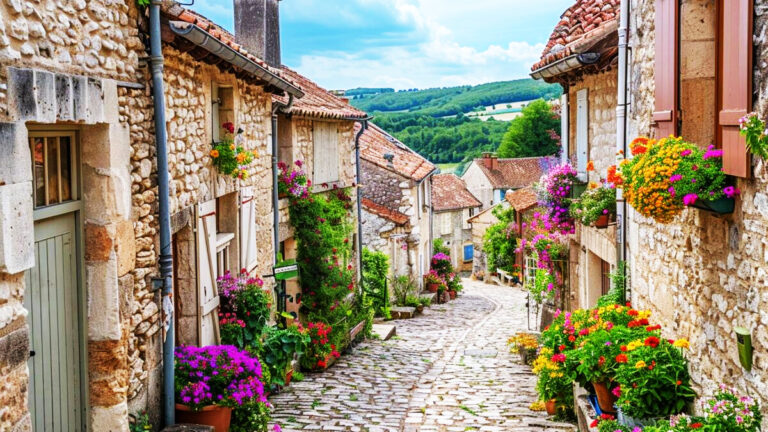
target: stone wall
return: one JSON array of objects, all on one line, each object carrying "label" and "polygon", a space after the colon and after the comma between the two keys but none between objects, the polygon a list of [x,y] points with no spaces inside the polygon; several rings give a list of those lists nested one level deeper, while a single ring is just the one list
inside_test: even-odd
[{"label": "stone wall", "polygon": [[385,253],[389,255],[391,251],[390,242],[386,234],[395,228],[395,224],[389,220],[363,209],[362,215],[363,217],[361,224],[363,237],[363,246],[373,251],[377,251]]},{"label": "stone wall", "polygon": [[489,208],[493,204],[494,194],[493,187],[481,168],[477,166],[478,163],[482,163],[482,161],[473,161],[469,166],[461,178],[465,181],[468,190],[476,197],[480,200],[483,205],[482,210]]},{"label": "stone wall", "polygon": [[[472,271],[472,261],[465,263],[463,259],[463,249],[465,244],[472,244],[472,229],[464,229],[465,209],[458,210],[445,212],[438,212],[433,214],[433,234],[434,238],[441,238],[446,246],[450,249],[450,253],[454,267],[460,271]],[[450,223],[451,233],[444,233],[442,229],[443,219],[446,214],[450,219]]]},{"label": "stone wall", "polygon": [[570,127],[570,158],[575,161],[577,148],[576,142],[577,114],[577,91],[588,88],[588,149],[588,160],[594,161],[595,171],[590,174],[590,181],[599,181],[600,176],[605,176],[608,167],[616,164],[616,114],[617,92],[617,71],[615,69],[593,74],[584,75],[582,79],[569,87]]},{"label": "stone wall", "polygon": [[404,203],[404,196],[401,184],[406,179],[363,159],[361,161],[361,190],[362,197],[370,199],[378,204],[383,205],[391,209],[398,210],[403,204],[407,205],[408,203]]},{"label": "stone wall", "polygon": [[[761,406],[766,407],[768,388],[768,293],[768,196],[768,171],[765,161],[756,160],[753,167],[754,177],[747,180],[738,178],[737,185],[742,191],[734,215],[717,217],[696,209],[688,209],[671,224],[661,225],[630,211],[629,236],[632,302],[638,307],[653,309],[655,320],[664,325],[669,337],[686,337],[692,344],[688,356],[696,389],[702,395],[711,394],[720,383],[735,387],[739,391],[762,399]],[[634,55],[631,67],[631,91],[634,97],[631,113],[631,135],[650,135],[654,95],[653,67],[654,51],[653,19],[655,6],[652,1],[634,0],[630,32]],[[755,37],[755,59],[764,59],[768,48],[768,1],[758,0],[756,4]],[[739,364],[734,326],[744,326],[752,332],[754,350],[754,364],[751,372],[745,371]],[[755,108],[764,119],[768,113],[768,87],[765,82],[768,65],[758,60],[755,71]]]}]

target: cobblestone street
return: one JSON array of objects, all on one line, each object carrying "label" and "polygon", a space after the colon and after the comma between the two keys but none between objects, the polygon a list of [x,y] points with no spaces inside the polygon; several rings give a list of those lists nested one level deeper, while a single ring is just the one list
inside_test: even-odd
[{"label": "cobblestone street", "polygon": [[529,411],[528,405],[536,399],[535,378],[528,367],[518,363],[516,355],[509,354],[506,345],[507,337],[527,327],[524,291],[516,288],[501,287],[465,280],[465,290],[457,300],[445,305],[434,305],[414,319],[395,321],[398,336],[388,341],[371,340],[360,344],[340,358],[336,365],[323,373],[307,374],[305,381],[293,383],[287,390],[269,399],[274,406],[272,418],[286,430],[385,431],[576,431],[572,425],[547,421],[546,413]]}]

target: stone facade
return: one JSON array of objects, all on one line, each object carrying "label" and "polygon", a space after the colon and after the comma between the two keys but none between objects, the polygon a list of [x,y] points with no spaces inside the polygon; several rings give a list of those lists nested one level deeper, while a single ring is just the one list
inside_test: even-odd
[{"label": "stone facade", "polygon": [[[768,194],[768,168],[765,161],[754,160],[752,179],[737,179],[737,185],[742,191],[734,214],[719,217],[694,209],[688,209],[672,223],[662,226],[630,210],[629,239],[632,302],[638,307],[651,309],[656,319],[671,332],[670,337],[690,339],[691,347],[688,356],[696,389],[702,395],[710,394],[722,383],[761,399],[761,406],[765,407],[768,390],[768,315],[764,314],[768,306],[768,243]],[[654,1],[634,0],[630,30],[633,58],[630,71],[632,100],[630,136],[651,135],[651,123],[654,104]],[[754,108],[764,119],[768,113],[768,87],[765,80],[768,69],[764,61],[768,47],[768,1],[758,0],[755,4],[755,33]],[[681,9],[683,28],[701,27],[699,36],[688,33],[688,43],[696,39],[701,47],[708,45],[707,23],[712,23],[710,2],[687,1]],[[751,373],[746,371],[739,364],[734,326],[744,326],[753,333],[754,363]],[[713,136],[706,118],[699,125],[704,131],[695,135],[701,140]],[[687,106],[697,114],[712,108],[702,105],[696,108]],[[702,66],[699,85],[706,81],[707,67]],[[710,62],[705,58],[694,58],[686,54],[690,62]],[[683,112],[683,132],[692,131],[684,123],[689,113]],[[700,104],[709,104],[706,93],[701,93]],[[687,85],[684,81],[681,89],[685,94]],[[711,142],[696,142],[703,147]],[[687,109],[684,98],[681,109]]]},{"label": "stone facade", "polygon": [[[469,219],[471,226],[472,240],[474,247],[472,275],[476,278],[487,281],[490,280],[490,273],[495,272],[495,269],[489,269],[486,257],[483,251],[484,237],[486,230],[492,225],[498,223],[498,218],[492,213],[495,206],[485,210]],[[509,206],[508,202],[504,201],[496,206]]]},{"label": "stone facade", "polygon": [[498,203],[494,201],[495,192],[493,186],[482,170],[478,165],[478,162],[473,161],[469,166],[461,177],[465,182],[469,191],[482,202],[484,210]]},{"label": "stone facade", "polygon": [[472,245],[472,231],[469,225],[466,221],[470,217],[469,213],[469,209],[459,209],[454,211],[436,212],[433,216],[433,231],[434,237],[443,239],[444,245],[450,249],[450,254],[454,267],[460,271],[472,271],[472,260],[464,261],[464,247],[467,245]]}]

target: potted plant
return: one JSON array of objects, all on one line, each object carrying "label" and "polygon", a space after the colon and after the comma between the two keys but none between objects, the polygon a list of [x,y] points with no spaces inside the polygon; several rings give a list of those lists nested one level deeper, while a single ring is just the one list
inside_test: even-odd
[{"label": "potted plant", "polygon": [[269,369],[272,379],[272,387],[283,386],[288,385],[292,376],[292,372],[291,364],[293,360],[303,355],[310,341],[307,329],[303,328],[300,324],[295,324],[282,329],[271,327],[267,328],[263,337],[262,352],[261,357]]},{"label": "potted plant", "polygon": [[424,277],[424,282],[427,287],[428,291],[432,293],[437,293],[439,289],[444,283],[443,279],[439,276],[435,270],[430,270]]},{"label": "potted plant", "polygon": [[537,337],[532,334],[524,332],[518,332],[514,337],[509,338],[507,342],[510,347],[510,352],[517,352],[521,359],[521,363],[531,365],[536,357],[536,354],[539,348],[539,343]]},{"label": "potted plant", "polygon": [[726,185],[726,176],[722,169],[722,151],[711,146],[705,151],[679,137],[669,137],[656,140],[641,137],[634,140],[631,145],[633,158],[622,161],[621,170],[623,181],[624,199],[642,215],[652,218],[660,223],[668,223],[687,206],[700,208],[722,214],[732,212],[734,208],[734,199],[740,192],[737,188]]},{"label": "potted plant", "polygon": [[214,144],[212,149],[209,154],[212,159],[214,164],[220,173],[231,176],[235,178],[244,179],[248,177],[248,167],[258,155],[257,152],[246,150],[240,143],[242,130],[238,129],[236,135],[234,123],[227,122],[222,125],[226,132],[221,142]]},{"label": "potted plant", "polygon": [[175,353],[175,378],[176,418],[179,423],[189,423],[213,426],[218,431],[226,431],[229,427],[233,408],[253,403],[266,403],[261,365],[258,358],[246,351],[230,345],[204,347],[182,346],[177,347]]},{"label": "potted plant", "polygon": [[599,185],[596,183],[590,183],[589,189],[581,195],[580,200],[572,205],[571,210],[571,216],[578,220],[584,225],[599,228],[606,228],[616,213],[616,188],[612,185],[604,182]]},{"label": "potted plant", "polygon": [[278,178],[278,193],[280,197],[306,198],[309,194],[309,190],[311,183],[303,169],[303,162],[299,160],[294,161],[295,169],[291,169],[285,162],[278,162],[279,173]]},{"label": "potted plant", "polygon": [[559,409],[568,409],[573,406],[572,378],[569,369],[565,367],[566,355],[561,353],[555,354],[553,350],[547,347],[542,347],[537,358],[533,364],[533,371],[538,377],[536,388],[540,400],[545,401],[548,413],[553,416]]},{"label": "potted plant", "polygon": [[308,370],[325,370],[335,359],[340,357],[340,353],[336,349],[336,345],[330,342],[330,337],[332,329],[331,325],[320,322],[311,322],[306,325],[310,338],[310,342],[308,345],[307,352],[300,359],[302,367]]}]

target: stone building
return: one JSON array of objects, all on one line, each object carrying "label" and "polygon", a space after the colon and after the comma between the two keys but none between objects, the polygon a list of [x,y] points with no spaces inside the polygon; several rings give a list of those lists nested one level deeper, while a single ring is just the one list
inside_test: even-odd
[{"label": "stone building", "polygon": [[506,159],[501,159],[487,152],[483,157],[472,161],[462,176],[469,190],[483,205],[483,210],[504,201],[504,196],[509,190],[513,190],[528,186],[539,180],[543,173],[549,158],[541,157]]},{"label": "stone building", "polygon": [[[686,337],[692,344],[688,353],[694,384],[700,394],[710,394],[721,382],[760,399],[765,414],[768,390],[768,196],[768,167],[763,159],[749,157],[738,131],[738,118],[753,110],[765,121],[768,112],[768,2],[696,0],[632,0],[629,32],[632,54],[629,69],[629,83],[632,102],[629,112],[629,137],[679,134],[703,147],[713,145],[723,149],[724,168],[741,191],[734,214],[720,216],[690,207],[671,224],[661,225],[630,210],[628,225],[628,243],[632,301],[637,308],[650,308],[672,338]],[[740,365],[734,326],[742,326],[751,332],[754,354],[752,370],[748,372]]]},{"label": "stone building", "polygon": [[498,218],[494,215],[493,210],[499,207],[508,208],[509,204],[506,200],[493,206],[481,211],[468,219],[471,227],[472,241],[474,249],[473,253],[472,274],[475,278],[486,281],[491,280],[491,273],[495,273],[497,270],[488,268],[486,256],[483,248],[485,233],[490,226],[499,222]]},{"label": "stone building", "polygon": [[410,275],[421,285],[422,276],[429,270],[432,247],[432,235],[431,180],[436,169],[434,165],[374,124],[369,124],[360,137],[361,179],[363,214],[362,220],[363,244],[370,249],[386,253],[390,259],[390,268],[393,275]]},{"label": "stone building", "polygon": [[[285,77],[302,89],[305,95],[291,104],[286,96],[273,96],[273,102],[286,105],[277,116],[278,160],[289,166],[300,160],[303,168],[312,182],[312,193],[321,193],[336,189],[348,189],[355,205],[357,205],[356,182],[357,171],[355,153],[355,128],[367,118],[367,114],[351,106],[346,99],[336,96],[290,68],[282,66],[280,70],[281,76]],[[296,257],[297,251],[292,228],[289,219],[289,200],[283,197],[279,202],[280,219],[279,228],[279,250],[284,258],[291,259]],[[288,280],[285,287],[287,296],[286,309],[289,313],[298,314],[299,306],[297,295],[301,290],[297,280]],[[359,228],[357,221],[357,213],[353,211],[354,225]],[[355,244],[355,254],[359,252],[359,245]]]},{"label": "stone building", "polygon": [[[565,90],[561,98],[562,144],[561,159],[572,163],[583,180],[599,183],[601,174],[605,175],[609,166],[616,165],[616,149],[617,57],[619,0],[578,1],[564,12],[551,35],[540,61],[533,66],[531,76],[552,83],[559,83]],[[576,231],[571,240],[570,277],[571,304],[585,309],[594,306],[598,298],[610,289],[610,280],[607,275],[617,264],[616,225],[611,223],[607,229],[599,229],[576,222]],[[587,172],[587,161],[593,161],[594,171]]]},{"label": "stone building", "polygon": [[463,180],[452,173],[438,174],[432,177],[432,197],[433,223],[432,230],[434,238],[439,238],[443,240],[443,245],[449,249],[454,267],[460,271],[471,271],[474,255],[474,247],[472,241],[471,225],[468,220],[482,207],[482,203],[470,193]]},{"label": "stone building", "polygon": [[[525,187],[507,194],[505,199],[515,210],[515,222],[517,226],[517,234],[518,238],[522,238],[524,230],[523,225],[528,215],[538,207],[538,197],[536,191],[531,187]],[[520,267],[521,272],[525,272],[524,251],[517,252],[515,260]]]}]

